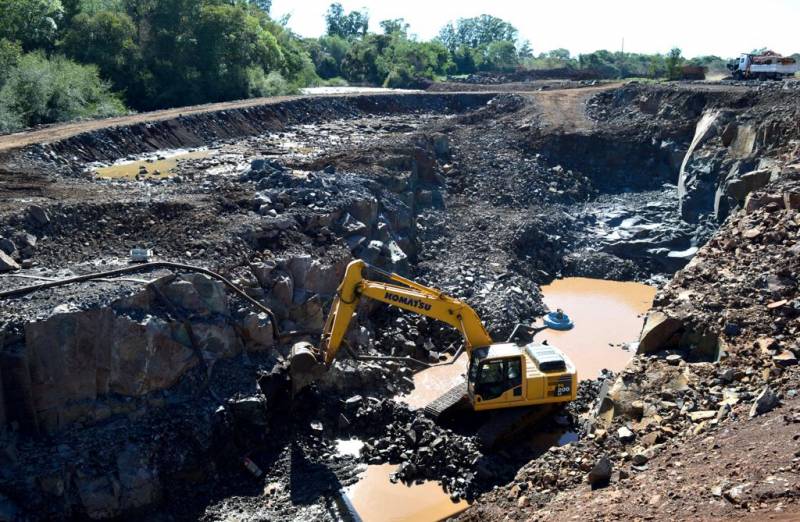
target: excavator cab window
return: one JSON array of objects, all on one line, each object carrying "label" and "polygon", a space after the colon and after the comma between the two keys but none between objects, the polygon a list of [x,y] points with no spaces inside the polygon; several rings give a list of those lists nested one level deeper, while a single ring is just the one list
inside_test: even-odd
[{"label": "excavator cab window", "polygon": [[521,387],[522,380],[520,359],[505,359],[482,361],[478,367],[475,377],[475,393],[481,396],[482,400],[490,400],[498,398],[506,391],[513,388]]}]

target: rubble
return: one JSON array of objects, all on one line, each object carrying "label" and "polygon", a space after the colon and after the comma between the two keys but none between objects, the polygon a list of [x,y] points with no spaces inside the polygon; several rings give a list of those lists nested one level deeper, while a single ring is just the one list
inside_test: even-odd
[{"label": "rubble", "polygon": [[[280,331],[301,330],[313,342],[348,261],[355,257],[439,287],[475,307],[497,340],[546,311],[538,285],[566,275],[645,280],[664,285],[646,321],[634,360],[621,373],[580,382],[579,398],[542,427],[564,435],[557,444],[495,451],[480,446],[469,423],[437,424],[390,399],[413,386],[413,368],[398,363],[355,361],[344,352],[313,390],[290,408],[256,384],[284,364],[287,351],[269,317],[232,295],[219,282],[198,274],[161,272],[38,292],[2,308],[0,346],[0,494],[0,513],[40,513],[41,518],[128,517],[147,509],[178,518],[336,519],[331,500],[366,464],[397,464],[396,481],[437,481],[451,498],[478,500],[463,517],[476,519],[493,507],[516,518],[534,518],[560,495],[586,490],[598,496],[658,471],[683,445],[723,436],[755,412],[758,423],[793,414],[788,402],[797,392],[798,322],[797,169],[790,144],[797,136],[789,116],[771,115],[772,105],[793,103],[795,93],[772,89],[707,91],[683,87],[632,85],[587,96],[587,118],[555,132],[546,120],[545,99],[517,95],[382,99],[370,97],[309,102],[229,114],[223,129],[208,116],[185,118],[167,133],[164,124],[100,131],[0,158],[4,163],[27,166],[19,174],[49,198],[0,205],[0,271],[56,280],[123,264],[132,248],[152,249],[155,257],[212,267],[274,312]],[[426,319],[366,303],[348,337],[355,352],[437,361],[458,349],[459,335]],[[181,164],[172,175],[152,180],[102,181],[84,172],[88,161],[112,160],[168,144],[197,146],[202,140],[213,153]],[[720,486],[718,498],[745,507],[755,490],[738,482]],[[337,454],[335,440],[356,438],[365,444],[358,456]],[[31,165],[53,167],[53,187],[36,180]],[[32,279],[2,276],[2,290],[32,284]],[[649,495],[643,506],[674,501]]]}]

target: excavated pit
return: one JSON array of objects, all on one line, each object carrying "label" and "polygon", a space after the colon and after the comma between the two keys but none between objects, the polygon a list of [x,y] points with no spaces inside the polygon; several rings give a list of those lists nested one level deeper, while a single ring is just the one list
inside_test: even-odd
[{"label": "excavated pit", "polygon": [[[494,337],[503,340],[520,321],[529,323],[547,311],[539,286],[569,276],[664,284],[711,236],[730,210],[763,180],[738,176],[753,168],[775,169],[782,150],[797,134],[790,121],[771,121],[750,132],[763,108],[740,91],[701,92],[665,87],[630,86],[575,94],[576,118],[565,112],[554,119],[549,94],[421,94],[309,98],[97,131],[5,153],[0,160],[0,208],[1,290],[125,266],[130,248],[151,248],[158,259],[202,266],[220,272],[274,312],[282,330],[318,331],[348,260],[355,257],[428,283],[472,304]],[[453,499],[471,499],[512,480],[520,468],[545,450],[540,444],[500,454],[479,448],[467,422],[444,429],[391,400],[413,389],[415,368],[397,363],[358,362],[346,357],[291,407],[264,399],[256,381],[286,358],[290,346],[276,344],[268,317],[204,275],[163,270],[45,290],[3,301],[0,316],[0,504],[32,518],[105,518],[156,513],[168,520],[223,519],[244,512],[248,518],[333,520],[347,515],[347,504],[338,492],[357,481],[361,465],[401,464],[399,478],[440,481]],[[418,317],[366,303],[348,337],[359,352],[441,361],[455,353],[460,339],[452,330]],[[543,427],[559,445],[584,436],[584,421],[607,374],[585,375],[578,401]],[[120,161],[138,166],[135,172],[110,180],[101,169]],[[337,451],[337,439],[364,441],[360,455]],[[148,165],[161,166],[177,148],[190,152],[157,174]],[[696,125],[711,113],[719,115],[698,134]],[[789,94],[769,92],[760,94],[770,104]]]}]

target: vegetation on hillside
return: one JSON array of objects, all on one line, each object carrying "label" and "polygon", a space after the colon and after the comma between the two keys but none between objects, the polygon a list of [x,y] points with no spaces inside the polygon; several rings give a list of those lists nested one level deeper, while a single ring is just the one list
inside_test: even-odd
[{"label": "vegetation on hillside", "polygon": [[349,83],[411,88],[448,75],[464,75],[483,71],[508,72],[520,69],[589,68],[602,77],[676,77],[682,65],[700,65],[724,73],[724,60],[713,55],[685,60],[677,48],[664,56],[602,51],[572,57],[566,48],[535,54],[529,42],[520,40],[517,30],[511,23],[489,15],[459,19],[445,25],[435,39],[423,42],[413,34],[404,19],[383,20],[373,27],[366,11],[346,11],[336,2],[325,12],[326,33],[318,38],[301,38],[287,28],[288,18],[276,20],[270,16],[271,0],[0,0],[0,133],[38,124],[111,115],[132,110],[146,110],[251,97],[292,93],[307,85],[340,85]]}]

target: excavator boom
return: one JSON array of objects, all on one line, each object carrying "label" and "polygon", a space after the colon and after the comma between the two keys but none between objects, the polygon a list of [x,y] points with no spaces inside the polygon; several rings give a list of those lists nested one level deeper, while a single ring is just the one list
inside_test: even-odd
[{"label": "excavator boom", "polygon": [[450,325],[463,335],[468,353],[477,347],[492,345],[492,340],[476,313],[469,305],[438,290],[420,284],[393,273],[389,273],[376,268],[370,267],[394,283],[369,281],[363,278],[363,270],[369,266],[364,261],[356,260],[349,264],[332,306],[324,328],[319,349],[322,361],[327,365],[331,364],[340,348],[353,316],[360,298],[365,297],[441,321]]}]

